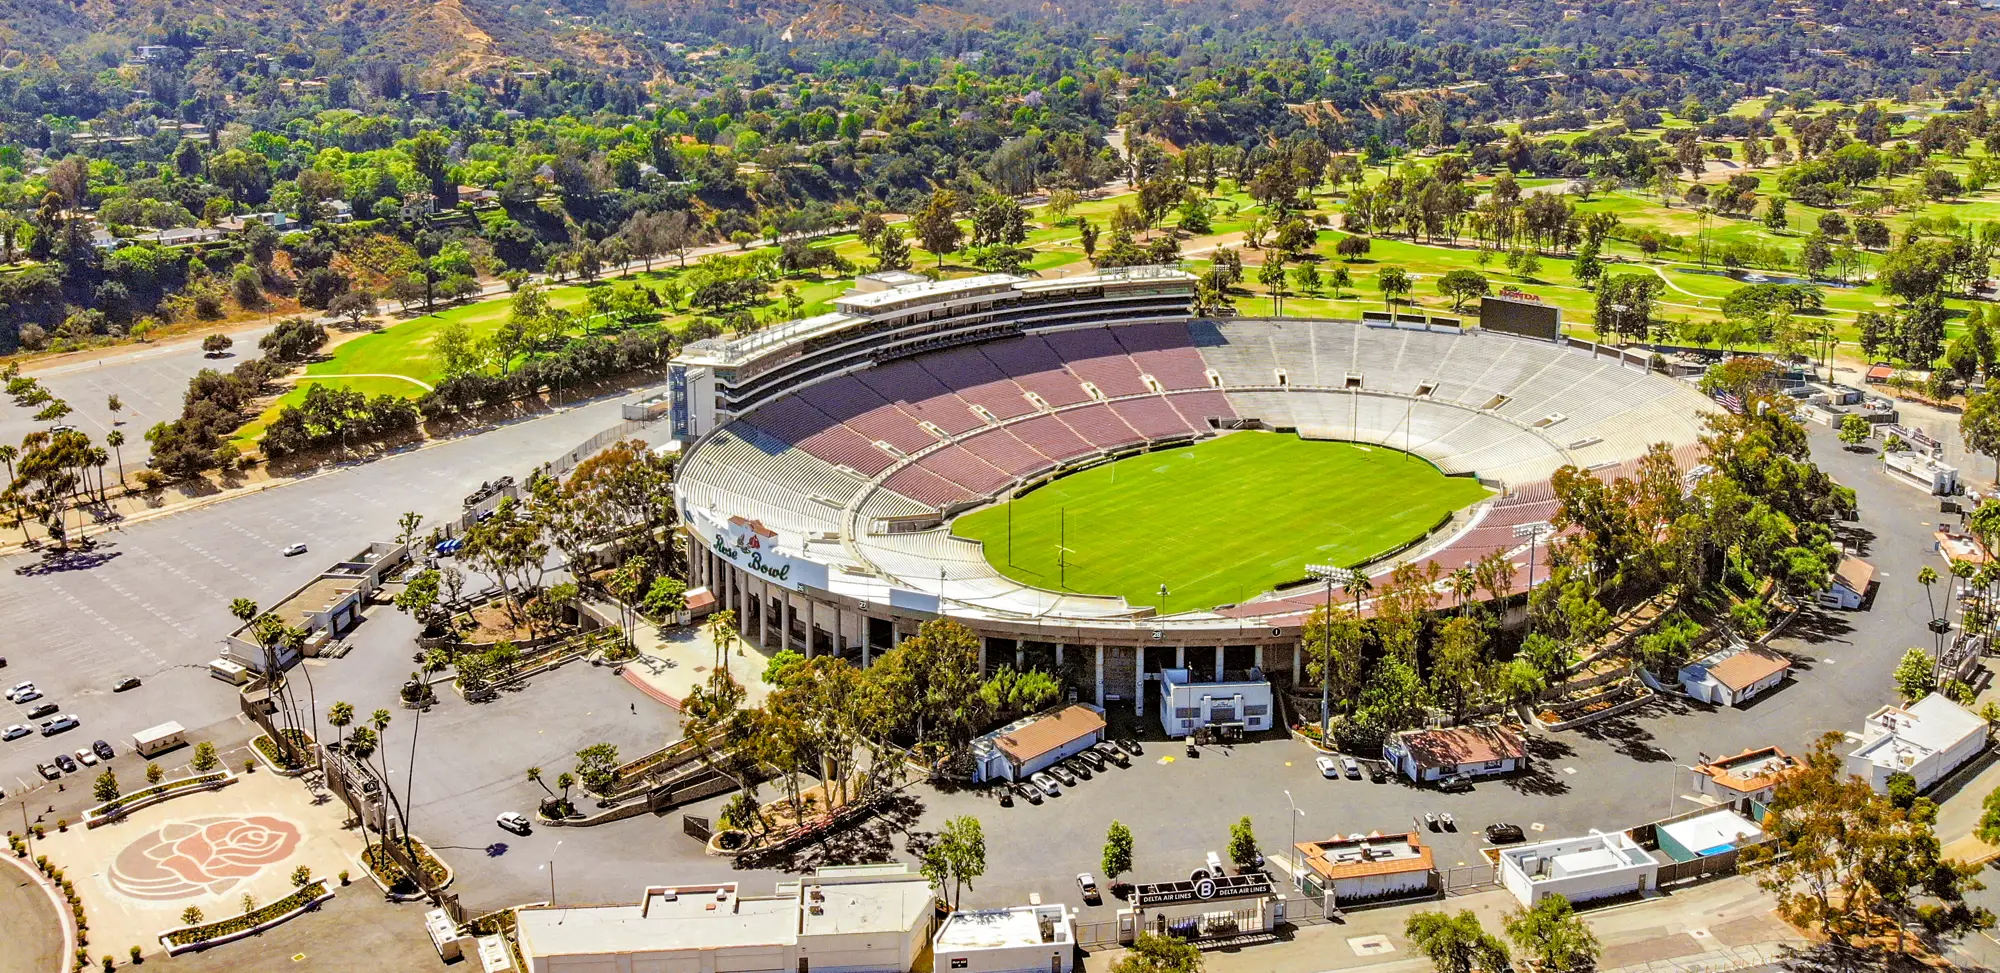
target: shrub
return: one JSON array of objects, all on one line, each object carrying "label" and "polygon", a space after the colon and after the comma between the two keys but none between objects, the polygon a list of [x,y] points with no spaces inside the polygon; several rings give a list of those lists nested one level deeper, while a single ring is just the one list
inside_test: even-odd
[{"label": "shrub", "polygon": [[181,915],[181,920],[184,925],[195,925],[201,923],[204,918],[204,912],[197,906],[190,906],[185,909]]}]

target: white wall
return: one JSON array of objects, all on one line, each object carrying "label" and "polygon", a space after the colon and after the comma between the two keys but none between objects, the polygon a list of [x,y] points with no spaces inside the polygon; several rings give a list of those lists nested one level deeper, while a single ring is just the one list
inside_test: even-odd
[{"label": "white wall", "polygon": [[1333,884],[1337,901],[1344,900],[1363,900],[1398,894],[1412,894],[1426,889],[1431,885],[1432,873],[1428,871],[1412,871],[1404,873],[1383,874],[1336,880]]},{"label": "white wall", "polygon": [[936,973],[1046,973],[1054,968],[1051,959],[1059,960],[1062,973],[1074,971],[1074,946],[1069,943],[1037,943],[1009,947],[959,950],[946,949],[937,951],[933,968]]},{"label": "white wall", "polygon": [[[1504,885],[1525,905],[1531,906],[1551,894],[1561,894],[1574,903],[1618,895],[1654,887],[1657,880],[1658,863],[1654,861],[1570,877],[1531,880],[1529,873],[1521,868],[1517,853],[1502,853],[1500,869]],[[1551,854],[1577,850],[1574,845],[1538,852],[1545,859]]]}]

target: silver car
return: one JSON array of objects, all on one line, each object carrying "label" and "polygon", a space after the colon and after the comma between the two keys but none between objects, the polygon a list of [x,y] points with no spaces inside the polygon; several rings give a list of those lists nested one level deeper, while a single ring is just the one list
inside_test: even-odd
[{"label": "silver car", "polygon": [[1060,794],[1060,786],[1055,778],[1044,772],[1039,772],[1030,776],[1030,782],[1048,796],[1053,797]]}]

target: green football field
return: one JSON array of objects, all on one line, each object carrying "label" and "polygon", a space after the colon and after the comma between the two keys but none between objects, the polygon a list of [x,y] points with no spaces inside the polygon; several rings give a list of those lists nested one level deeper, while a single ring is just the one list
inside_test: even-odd
[{"label": "green football field", "polygon": [[[1471,478],[1445,476],[1428,462],[1391,449],[1303,439],[1291,434],[1238,432],[1182,448],[1147,453],[1064,477],[1015,501],[967,514],[952,525],[957,535],[984,542],[987,560],[1009,578],[1047,589],[1122,596],[1135,605],[1158,605],[1160,585],[1169,588],[1166,609],[1171,612],[1242,601],[1281,583],[1304,578],[1308,563],[1359,564],[1424,534],[1449,512],[1485,499],[1489,492]],[[1058,547],[1068,548],[1059,564]]]}]

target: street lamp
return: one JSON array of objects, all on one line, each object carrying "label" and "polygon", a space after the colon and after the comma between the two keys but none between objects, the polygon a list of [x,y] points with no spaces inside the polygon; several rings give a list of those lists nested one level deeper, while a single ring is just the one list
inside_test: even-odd
[{"label": "street lamp", "polygon": [[1324,620],[1322,633],[1321,660],[1322,678],[1320,744],[1322,748],[1328,746],[1330,726],[1330,692],[1332,591],[1336,578],[1345,574],[1340,568],[1330,565],[1308,564],[1306,568],[1310,576],[1323,580],[1325,584]]},{"label": "street lamp", "polygon": [[1290,814],[1292,842],[1291,841],[1292,863],[1291,871],[1294,888],[1302,890],[1301,865],[1296,837],[1297,821],[1305,816],[1305,812],[1297,807],[1289,790],[1283,792],[1286,797],[1292,813]]},{"label": "street lamp", "polygon": [[559,840],[550,850],[548,859],[543,867],[548,871],[550,884],[549,905],[553,908],[556,904],[556,876],[554,862],[555,853],[560,847],[563,842]]},{"label": "street lamp", "polygon": [[1160,599],[1159,615],[1166,616],[1166,603],[1170,593],[1168,587],[1165,583],[1160,583],[1158,590],[1158,595]]}]

